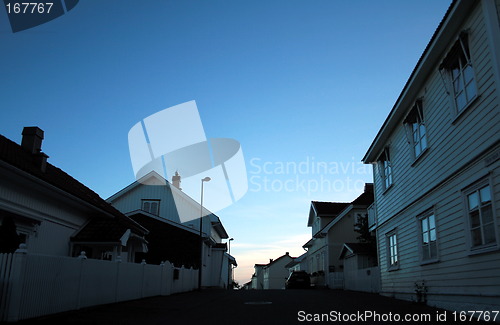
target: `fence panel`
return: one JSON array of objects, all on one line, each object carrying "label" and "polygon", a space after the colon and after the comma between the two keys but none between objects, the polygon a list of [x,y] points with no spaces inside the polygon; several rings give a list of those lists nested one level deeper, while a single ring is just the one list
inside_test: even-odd
[{"label": "fence panel", "polygon": [[26,255],[26,267],[23,276],[22,296],[19,311],[19,317],[22,319],[35,317],[47,314],[60,312],[77,308],[79,283],[80,260],[66,257],[35,255]]},{"label": "fence panel", "polygon": [[14,321],[91,306],[141,298],[194,290],[197,286],[197,278],[198,270],[181,268],[176,270],[169,261],[161,265],[153,265],[107,261],[79,258],[27,254],[26,250],[18,251],[14,254],[0,254],[0,320]]},{"label": "fence panel", "polygon": [[8,307],[8,296],[11,270],[12,266],[12,262],[13,254],[9,254],[3,253],[5,254],[0,254],[0,321],[6,319],[6,311]]}]

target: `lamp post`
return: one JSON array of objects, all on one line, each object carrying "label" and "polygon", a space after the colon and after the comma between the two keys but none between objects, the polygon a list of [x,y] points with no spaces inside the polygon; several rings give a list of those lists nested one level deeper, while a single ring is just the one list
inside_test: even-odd
[{"label": "lamp post", "polygon": [[[231,262],[228,258],[229,268],[229,277],[228,281],[229,283],[228,288],[231,289],[232,289],[233,285],[233,267]],[[229,248],[228,249],[228,254],[230,257],[231,242],[232,240],[233,242],[234,238],[230,238],[228,241]]]},{"label": "lamp post", "polygon": [[204,182],[208,182],[212,179],[210,177],[206,177],[201,180],[201,186],[200,215],[199,231],[200,243],[200,256],[199,263],[200,261],[199,269],[198,286],[198,290],[201,290],[202,284],[202,279],[203,257],[203,242],[202,231],[203,221],[202,223],[203,217],[203,184]]}]

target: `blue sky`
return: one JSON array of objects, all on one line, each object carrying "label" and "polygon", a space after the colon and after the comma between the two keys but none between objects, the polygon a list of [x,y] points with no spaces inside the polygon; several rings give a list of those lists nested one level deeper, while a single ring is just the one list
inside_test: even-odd
[{"label": "blue sky", "polygon": [[[0,133],[19,143],[23,126],[37,125],[45,131],[43,150],[50,156],[48,160],[106,198],[134,181],[127,140],[128,131],[135,123],[160,110],[192,100],[196,101],[207,137],[233,138],[241,143],[249,177],[249,191],[240,201],[218,213],[232,238],[231,252],[240,263],[234,275],[239,282],[249,281],[255,263],[263,263],[288,251],[293,255],[300,255],[310,234],[306,224],[311,200],[332,201],[350,201],[361,193],[363,182],[371,182],[371,167],[359,163],[390,110],[429,40],[450,4],[450,0],[395,1],[339,1],[331,0],[299,1],[154,1],[86,0],[79,3],[72,11],[46,24],[13,34],[4,9],[0,9]],[[312,172],[315,163],[326,163],[330,168],[325,172]],[[291,167],[302,164],[303,169],[296,172]],[[279,168],[288,164],[289,170]]]}]

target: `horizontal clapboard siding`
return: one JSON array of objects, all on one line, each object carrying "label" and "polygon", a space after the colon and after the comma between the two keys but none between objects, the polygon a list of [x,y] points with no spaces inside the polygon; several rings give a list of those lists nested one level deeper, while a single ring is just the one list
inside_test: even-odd
[{"label": "horizontal clapboard siding", "polygon": [[[474,305],[488,311],[500,304],[500,244],[492,251],[478,253],[471,249],[469,234],[469,222],[466,209],[464,189],[480,180],[488,179],[491,186],[496,219],[497,243],[500,241],[500,161],[485,160],[500,151],[498,142],[500,131],[499,115],[498,80],[495,71],[499,60],[490,48],[489,32],[484,19],[483,7],[479,1],[459,30],[468,29],[470,50],[478,91],[477,99],[458,116],[454,113],[453,95],[449,93],[437,66],[427,77],[415,98],[423,97],[424,116],[426,125],[428,150],[415,161],[402,121],[393,131],[386,143],[389,147],[393,171],[393,186],[385,190],[378,168],[374,167],[374,176],[377,216],[377,237],[381,275],[381,290],[383,294],[416,301],[415,283],[425,281],[429,304],[445,308],[460,309]],[[436,218],[438,259],[432,263],[424,263],[421,259],[419,221],[418,217],[432,208]],[[389,270],[387,235],[396,230],[398,242],[399,270]],[[447,50],[442,53],[443,59],[457,38],[449,40]],[[496,0],[496,9],[500,8],[500,0]]]}]

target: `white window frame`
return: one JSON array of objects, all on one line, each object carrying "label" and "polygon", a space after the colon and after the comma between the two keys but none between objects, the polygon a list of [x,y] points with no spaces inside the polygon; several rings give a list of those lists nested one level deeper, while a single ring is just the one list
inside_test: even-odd
[{"label": "white window frame", "polygon": [[[143,199],[141,202],[141,210],[149,213],[155,215],[159,216],[160,210],[160,200],[156,199]],[[157,205],[156,209],[156,213],[153,213],[155,212],[151,210],[151,206],[152,204],[156,204]],[[146,206],[148,203],[149,207],[147,208]]]},{"label": "white window frame", "polygon": [[[489,177],[487,177],[466,188],[463,192],[464,210],[465,208],[464,214],[466,217],[466,225],[468,225],[467,234],[469,245],[470,253],[474,254],[479,253],[487,252],[498,249],[499,245],[499,237],[496,219],[493,192],[493,187]],[[494,242],[485,243],[485,230],[493,228],[493,234]],[[484,209],[489,207],[491,210],[491,221],[485,222],[483,218],[484,214]],[[471,208],[469,199],[473,194],[477,195],[478,201],[478,206]],[[474,237],[473,232],[479,230],[481,237],[481,244],[474,244]],[[487,193],[480,193],[483,190],[489,186],[489,201],[482,202],[482,195]],[[472,223],[471,213],[475,213],[477,210],[479,217],[478,215],[479,226]]]},{"label": "white window frame", "polygon": [[393,184],[394,183],[393,178],[393,171],[391,157],[390,159],[389,147],[385,147],[383,152],[380,156],[378,160],[379,171],[380,177],[381,175],[382,184],[384,191],[390,188]]},{"label": "white window frame", "polygon": [[427,130],[424,116],[423,105],[423,100],[419,98],[415,103],[413,107],[404,122],[407,139],[409,143],[412,147],[413,159],[416,160],[425,153],[428,148]]},{"label": "white window frame", "polygon": [[387,270],[390,271],[398,270],[400,266],[400,260],[398,236],[397,229],[394,229],[386,234],[387,257]]},{"label": "white window frame", "polygon": [[[423,213],[417,217],[419,233],[419,248],[421,263],[426,264],[433,263],[439,261],[439,253],[438,236],[436,216],[435,211],[432,209]],[[435,255],[433,257],[432,254],[432,241],[434,242]],[[434,233],[434,240],[430,240],[432,239],[432,233]],[[428,244],[425,244],[426,235]],[[428,256],[424,256],[427,251]],[[433,220],[433,224],[434,225],[429,221]]]},{"label": "white window frame", "polygon": [[[476,74],[470,53],[469,40],[469,35],[468,31],[462,31],[457,40],[451,48],[440,67],[440,71],[444,69],[447,73],[447,84],[448,92],[451,96],[453,101],[454,113],[457,117],[467,109],[478,96],[477,79]],[[459,99],[463,97],[463,102]]]}]

